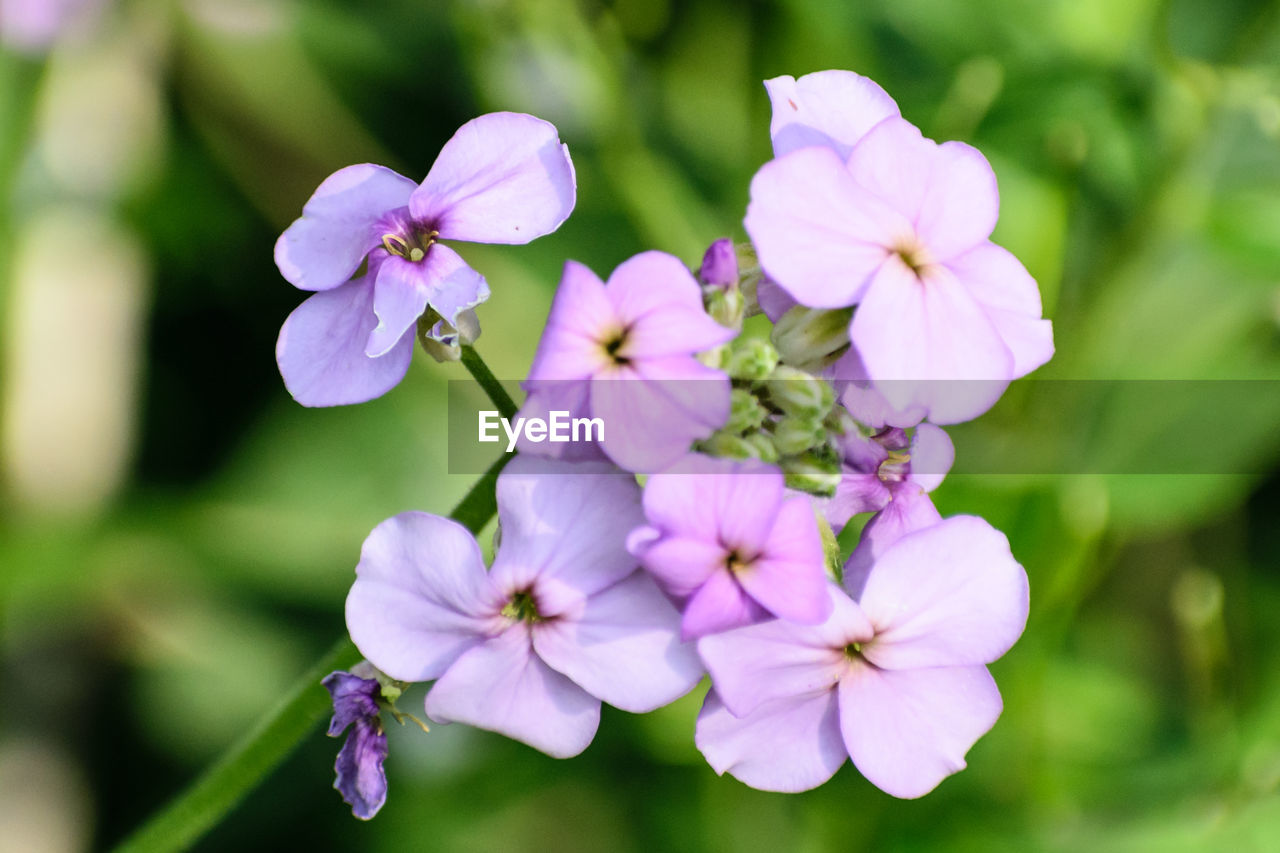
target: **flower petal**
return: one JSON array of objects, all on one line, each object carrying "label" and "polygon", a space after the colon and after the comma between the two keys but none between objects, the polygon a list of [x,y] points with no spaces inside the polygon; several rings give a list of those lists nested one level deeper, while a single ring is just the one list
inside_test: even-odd
[{"label": "flower petal", "polygon": [[445,722],[461,722],[505,735],[560,759],[581,753],[593,739],[599,723],[600,702],[563,675],[546,665],[532,650],[527,628],[516,626],[474,647],[457,660],[429,691],[424,705],[430,719]]},{"label": "flower petal", "polygon": [[523,244],[556,230],[572,212],[577,194],[573,164],[553,125],[530,115],[508,112],[482,115],[464,124],[442,149],[425,180],[408,201],[413,218],[433,225],[442,238],[482,243]]},{"label": "flower petal", "polygon": [[321,680],[321,684],[329,691],[334,708],[327,734],[336,737],[350,725],[358,720],[377,717],[379,711],[375,697],[380,695],[380,686],[376,679],[366,679],[344,671],[334,671]]},{"label": "flower petal", "polygon": [[916,221],[917,232],[937,260],[946,261],[987,240],[998,219],[999,200],[996,177],[987,160],[976,148],[959,141],[949,141],[937,146],[932,153],[932,172]]},{"label": "flower petal", "polygon": [[772,522],[763,553],[737,574],[738,581],[752,598],[776,616],[804,625],[820,624],[830,615],[832,607],[827,591],[826,559],[812,504],[807,496],[796,496],[783,501]]},{"label": "flower petal", "polygon": [[885,118],[900,115],[896,103],[883,89],[869,78],[845,70],[829,70],[808,74],[796,79],[787,74],[764,82],[772,103],[771,134],[775,156],[779,157],[796,149],[816,145],[829,147],[843,159],[847,158],[851,149],[869,129]]},{"label": "flower petal", "polygon": [[276,346],[277,362],[286,387],[297,402],[307,406],[328,406],[361,403],[381,396],[401,381],[411,361],[413,350],[413,336],[403,336],[383,355],[372,359],[365,354],[366,341],[378,321],[373,310],[374,284],[371,277],[364,276],[339,287],[312,295],[291,313],[282,327]]},{"label": "flower petal", "polygon": [[1023,632],[1028,614],[1029,594],[1026,573],[1011,554],[1006,536],[979,517],[956,516],[902,537],[882,553],[870,572],[858,602],[876,628],[876,637],[862,652],[876,666],[889,669],[984,664],[996,660],[1008,650]]},{"label": "flower petal", "polygon": [[436,243],[430,247],[423,261],[413,262],[393,255],[386,257],[377,271],[373,307],[379,322],[370,335],[366,347],[366,354],[376,358],[391,349],[415,324],[429,304],[451,325],[456,325],[458,315],[464,310],[474,307],[489,298],[489,290],[486,281],[449,247]]},{"label": "flower petal", "polygon": [[604,284],[587,266],[569,260],[565,265],[529,375],[529,382],[540,381],[586,379],[611,364],[604,346],[611,336],[621,331],[623,325],[606,293]]},{"label": "flower petal", "polygon": [[353,642],[373,665],[398,681],[424,681],[436,678],[464,651],[477,643],[502,604],[486,575],[480,550],[473,536],[461,525],[449,519],[420,512],[406,512],[387,520],[374,529],[364,543],[355,581],[346,600],[346,622]]},{"label": "flower petal", "polygon": [[667,704],[691,690],[702,677],[704,670],[692,644],[680,642],[678,631],[681,616],[646,573],[638,571],[622,581],[588,598],[585,609],[578,618],[554,620],[533,626],[534,651],[552,668],[564,674],[592,695],[612,705],[634,713],[645,713]]},{"label": "flower petal", "polygon": [[684,607],[681,623],[681,638],[686,641],[735,628],[764,621],[771,618],[771,614],[755,602],[742,588],[728,570],[724,569],[712,573],[701,587],[689,598]]},{"label": "flower petal", "polygon": [[867,291],[851,322],[850,337],[875,386],[895,409],[905,410],[912,406],[926,407],[931,421],[945,425],[970,420],[988,410],[1002,394],[1013,374],[1013,356],[984,312],[946,268],[937,265],[925,268],[923,280],[896,255],[884,264]]},{"label": "flower petal", "polygon": [[1002,709],[1002,699],[985,666],[888,671],[865,665],[856,667],[839,683],[839,718],[843,739],[856,767],[868,780],[887,793],[900,798],[916,798],[929,792],[948,776],[965,767],[964,756],[975,741],[992,728]]},{"label": "flower petal", "polygon": [[326,178],[304,206],[303,215],[282,234],[275,245],[275,261],[283,277],[296,287],[305,290],[325,290],[344,284],[358,268],[370,250],[379,245],[382,235],[375,233],[374,225],[383,214],[406,205],[415,188],[413,182],[389,169],[374,164],[360,164],[343,168]]},{"label": "flower petal", "polygon": [[1041,319],[1041,298],[1037,284],[1016,257],[1003,248],[989,242],[985,242],[946,263],[974,299],[978,301],[1014,356],[1014,377],[1021,377],[1048,361],[1054,352],[1051,322]]},{"label": "flower petal", "polygon": [[644,522],[639,488],[632,476],[605,462],[571,462],[520,455],[509,463],[497,480],[497,499],[502,540],[490,574],[495,584],[505,592],[517,591],[535,579],[554,579],[587,597],[614,584],[638,568],[638,560],[625,549],[626,535]]},{"label": "flower petal", "polygon": [[827,148],[800,149],[763,165],[751,182],[751,199],[744,224],[756,248],[762,270],[801,304],[821,308],[843,308],[857,303],[900,234],[910,230],[910,224],[901,214],[860,187],[838,155]]},{"label": "flower petal", "polygon": [[857,545],[843,568],[843,586],[855,600],[860,598],[865,581],[881,554],[890,546],[908,533],[928,527],[940,521],[941,517],[932,501],[922,487],[909,479],[903,482],[891,484],[888,489],[890,500],[863,528]]},{"label": "flower petal", "polygon": [[695,728],[695,744],[718,775],[727,772],[745,784],[760,790],[783,792],[799,792],[817,787],[830,779],[849,757],[840,733],[835,690],[801,698],[776,701],[763,706],[750,716],[739,719],[730,713],[713,690],[707,694]]},{"label": "flower petal", "polygon": [[364,820],[373,818],[385,802],[387,791],[387,783],[383,763],[388,754],[388,745],[386,736],[378,722],[360,719],[338,753],[335,765],[336,779],[333,787],[342,794],[344,801],[351,805],[354,816]]},{"label": "flower petal", "polygon": [[708,539],[679,536],[666,536],[650,544],[643,544],[636,550],[642,565],[669,594],[677,598],[686,598],[705,582],[713,572],[724,568],[728,554],[722,545]]},{"label": "flower petal", "polygon": [[715,321],[704,310],[700,288],[690,272],[678,258],[660,251],[647,251],[631,257],[614,270],[607,283],[607,295],[626,331],[624,342],[617,355],[634,361],[673,355],[686,355],[713,347],[732,339],[736,333]]},{"label": "flower petal", "polygon": [[946,432],[939,427],[928,423],[924,423],[917,426],[911,441],[910,456],[910,479],[927,492],[931,492],[937,488],[950,470],[954,462],[955,454],[954,445]]},{"label": "flower petal", "polygon": [[822,626],[808,627],[778,619],[705,636],[698,640],[697,648],[711,676],[716,692],[736,716],[748,716],[763,704],[776,700],[801,697],[833,688],[848,665],[843,649],[848,643],[869,640],[873,634],[872,626],[858,606],[833,584],[828,584],[824,592],[832,614]]}]

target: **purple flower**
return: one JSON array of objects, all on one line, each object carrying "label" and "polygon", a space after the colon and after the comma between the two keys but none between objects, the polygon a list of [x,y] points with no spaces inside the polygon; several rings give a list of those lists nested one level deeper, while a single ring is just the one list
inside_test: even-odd
[{"label": "purple flower", "polygon": [[856,602],[834,584],[828,586],[833,615],[820,626],[807,627],[780,620],[703,638],[697,644],[714,682],[698,720],[695,741],[713,768],[758,789],[797,792],[821,785],[849,758],[870,781],[894,797],[921,797],[947,776],[965,767],[964,754],[995,722],[1002,709],[1001,697],[985,665],[1003,655],[1021,635],[1029,609],[1026,574],[1010,553],[1006,538],[980,518],[957,516],[903,536],[881,553]]},{"label": "purple flower", "polygon": [[359,650],[389,677],[406,681],[436,680],[426,699],[426,713],[435,720],[461,722],[501,733],[559,758],[577,755],[591,742],[598,726],[601,700],[634,713],[652,710],[688,692],[704,672],[691,645],[682,644],[676,632],[680,615],[624,548],[625,535],[641,521],[639,490],[633,478],[604,463],[571,463],[520,456],[508,465],[496,485],[502,540],[491,571],[486,573],[478,545],[467,529],[448,519],[420,512],[403,513],[380,524],[366,540],[346,608],[348,629]]},{"label": "purple flower", "polygon": [[[283,276],[298,288],[318,292],[299,306],[284,323],[277,345],[277,360],[287,388],[298,402],[312,407],[358,403],[380,396],[401,380],[412,356],[414,324],[430,308],[451,327],[458,327],[460,314],[489,298],[486,280],[441,240],[521,245],[557,229],[574,208],[576,187],[572,162],[553,125],[532,116],[514,113],[492,113],[468,122],[447,142],[421,186],[382,166],[364,164],[347,167],[326,178],[303,208],[303,215],[278,238],[274,258]],[[367,273],[350,280],[367,259]]]},{"label": "purple flower", "polygon": [[1017,259],[988,239],[997,218],[998,198],[994,173],[979,151],[958,141],[937,145],[900,117],[881,118],[845,152],[848,139],[796,149],[763,166],[753,180],[746,224],[764,272],[801,304],[819,309],[858,306],[850,326],[850,341],[873,383],[896,410],[917,406],[935,423],[956,423],[976,417],[993,405],[1009,382],[1043,364],[1053,354],[1051,323],[1041,319],[1039,288]]},{"label": "purple flower", "polygon": [[738,262],[732,241],[726,237],[713,241],[704,254],[697,277],[702,284],[715,286],[721,288],[728,288],[736,286],[739,280]]},{"label": "purple flower", "polygon": [[812,506],[807,496],[785,496],[783,474],[770,465],[692,455],[671,471],[649,477],[644,490],[644,508],[649,524],[634,531],[627,544],[670,596],[682,603],[681,636],[690,639],[777,617],[805,624],[818,624],[830,614],[831,604],[826,592],[825,555]]},{"label": "purple flower", "polygon": [[365,820],[373,818],[386,800],[387,784],[383,763],[388,753],[387,739],[381,724],[377,699],[380,692],[379,682],[375,679],[360,677],[351,673],[339,671],[326,676],[321,683],[331,694],[334,712],[328,731],[329,736],[338,737],[350,726],[354,726],[338,755],[335,767],[337,777],[334,786],[351,806],[355,816]]},{"label": "purple flower", "polygon": [[917,426],[909,441],[901,428],[889,428],[869,437],[852,432],[840,439],[843,475],[834,496],[823,504],[824,516],[837,532],[855,515],[883,510],[896,495],[919,492],[932,492],[942,481],[954,461],[954,447],[948,435],[939,427],[926,423]]},{"label": "purple flower", "polygon": [[[707,437],[728,419],[731,387],[727,375],[700,363],[693,354],[729,341],[736,333],[716,323],[703,309],[700,287],[687,268],[674,256],[651,250],[631,258],[619,266],[604,284],[589,268],[571,261],[566,264],[525,388],[531,394],[520,414],[528,416],[557,408],[604,421],[603,452],[627,471],[648,472],[659,471],[687,453],[693,441]],[[548,452],[547,446],[521,446],[522,451]]]}]

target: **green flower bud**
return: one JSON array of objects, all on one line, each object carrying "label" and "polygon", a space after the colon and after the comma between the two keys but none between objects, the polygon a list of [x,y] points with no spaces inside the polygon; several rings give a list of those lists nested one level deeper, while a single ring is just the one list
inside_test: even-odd
[{"label": "green flower bud", "polygon": [[800,456],[787,458],[782,461],[781,466],[784,472],[787,486],[793,489],[824,497],[832,497],[842,477],[841,467],[837,460],[810,452]]},{"label": "green flower bud", "polygon": [[736,330],[741,330],[745,312],[745,300],[742,293],[736,286],[725,289],[711,285],[705,285],[703,289],[704,304],[709,315],[721,325]]},{"label": "green flower bud", "polygon": [[773,346],[767,341],[760,338],[748,337],[735,340],[726,370],[731,378],[752,381],[762,380],[769,376],[778,365],[779,357]]},{"label": "green flower bud", "polygon": [[784,456],[795,456],[826,442],[826,433],[823,423],[819,420],[808,417],[793,415],[786,415],[777,421],[773,428],[773,442],[780,454]]},{"label": "green flower bud", "polygon": [[444,363],[459,361],[461,356],[461,346],[473,343],[480,336],[480,327],[474,310],[470,309],[459,312],[456,327],[448,323],[433,309],[429,308],[419,319],[417,325],[417,337],[424,351],[437,362]]},{"label": "green flower bud", "polygon": [[843,582],[843,568],[838,540],[830,524],[821,510],[815,505],[814,512],[824,550],[827,575],[838,584]]},{"label": "green flower bud", "polygon": [[737,459],[750,459],[759,458],[759,449],[750,441],[740,436],[719,430],[701,443],[700,449],[707,454],[718,457]]},{"label": "green flower bud", "polygon": [[815,373],[836,360],[849,346],[849,326],[853,312],[852,308],[832,310],[795,306],[789,310],[778,320],[771,333],[771,340],[777,348],[784,362]]},{"label": "green flower bud", "polygon": [[722,370],[726,370],[728,366],[730,356],[732,351],[730,344],[723,344],[696,354],[696,358],[704,365],[713,369]]},{"label": "green flower bud", "polygon": [[733,389],[731,396],[731,410],[729,419],[723,430],[739,435],[759,429],[764,423],[768,415],[767,411],[754,394],[744,389]]},{"label": "green flower bud", "polygon": [[779,452],[773,440],[766,432],[754,432],[744,436],[744,440],[752,446],[756,453],[756,457],[768,463],[778,463],[780,456]]},{"label": "green flower bud", "polygon": [[828,382],[796,368],[780,364],[768,378],[768,391],[770,400],[787,414],[821,419],[830,411],[835,402],[834,390]]}]

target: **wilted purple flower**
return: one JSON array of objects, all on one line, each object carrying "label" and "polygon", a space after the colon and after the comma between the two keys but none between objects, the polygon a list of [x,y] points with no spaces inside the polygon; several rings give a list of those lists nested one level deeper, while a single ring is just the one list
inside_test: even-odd
[{"label": "wilted purple flower", "polygon": [[999,212],[995,176],[984,156],[963,142],[934,143],[901,117],[883,115],[884,105],[864,94],[847,102],[868,109],[861,123],[842,116],[838,124],[845,137],[827,143],[805,130],[811,146],[794,149],[762,167],[752,182],[750,204],[745,222],[765,273],[802,305],[818,308],[858,307],[850,327],[850,340],[873,383],[897,410],[918,406],[936,423],[955,423],[973,418],[993,405],[1009,382],[1043,364],[1053,353],[1051,324],[1042,318],[1038,287],[1016,258],[988,240]]},{"label": "wilted purple flower", "polygon": [[[303,405],[324,406],[362,402],[384,394],[405,375],[412,353],[415,323],[431,307],[448,326],[458,327],[458,315],[489,298],[486,280],[441,240],[520,245],[557,229],[574,208],[576,188],[572,162],[553,125],[532,116],[514,113],[492,113],[466,122],[446,144],[420,186],[387,168],[368,163],[347,167],[326,178],[303,208],[303,215],[278,238],[274,257],[283,276],[301,290],[320,291],[299,306],[284,323],[277,345],[277,359],[288,390]],[[367,274],[348,281],[367,258]]]},{"label": "wilted purple flower", "polygon": [[801,791],[823,784],[850,757],[865,777],[890,795],[912,798],[929,792],[945,777],[965,767],[964,754],[997,721],[1003,701],[985,665],[998,658],[1021,636],[1029,608],[1026,575],[1011,554],[1005,537],[979,518],[958,516],[905,535],[883,551],[855,601],[832,583],[828,589],[834,610],[824,624],[811,628],[780,620],[705,637],[697,645],[714,681],[698,720],[695,741],[713,768],[763,790]]},{"label": "wilted purple flower", "polygon": [[856,514],[883,510],[898,492],[913,491],[932,492],[942,481],[954,461],[954,447],[948,435],[940,427],[926,423],[916,426],[909,441],[901,428],[887,428],[870,437],[851,432],[838,440],[843,456],[842,468],[843,476],[833,497],[823,504],[824,516],[837,532]]},{"label": "wilted purple flower", "polygon": [[632,477],[605,463],[572,463],[519,456],[508,465],[496,484],[502,540],[491,571],[486,573],[476,539],[455,521],[421,512],[407,512],[381,523],[366,540],[346,609],[348,630],[360,651],[389,677],[406,681],[437,680],[426,698],[426,713],[435,720],[462,722],[508,735],[558,758],[576,755],[591,742],[598,726],[601,700],[634,713],[650,711],[690,691],[704,672],[692,647],[678,638],[679,614],[624,547],[625,534],[642,521],[638,486]]},{"label": "wilted purple flower", "polygon": [[[604,421],[603,452],[625,470],[649,473],[662,469],[686,454],[693,441],[707,437],[728,420],[731,386],[725,373],[702,365],[693,355],[734,338],[735,332],[718,324],[704,311],[700,288],[688,269],[674,256],[650,250],[632,257],[617,268],[605,284],[587,267],[571,261],[566,264],[525,388],[529,393],[522,416],[557,408]],[[573,449],[572,445],[522,446],[522,451],[545,453]]]},{"label": "wilted purple flower", "polygon": [[670,596],[682,604],[681,636],[690,639],[777,617],[812,625],[828,617],[831,606],[826,590],[825,553],[809,497],[784,495],[784,475],[774,466],[694,455],[668,472],[649,477],[644,490],[644,508],[649,524],[634,530],[627,544]]},{"label": "wilted purple flower", "polygon": [[387,784],[383,763],[388,753],[387,739],[381,724],[377,699],[381,684],[375,679],[361,677],[348,672],[336,671],[325,677],[321,683],[331,694],[334,712],[328,731],[329,736],[338,737],[350,726],[354,726],[338,755],[335,767],[337,777],[334,786],[351,806],[355,816],[366,820],[372,818],[386,801]]}]

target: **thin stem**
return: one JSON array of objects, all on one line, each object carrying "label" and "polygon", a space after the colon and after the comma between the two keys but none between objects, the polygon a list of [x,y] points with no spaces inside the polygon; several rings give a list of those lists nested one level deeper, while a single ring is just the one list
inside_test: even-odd
[{"label": "thin stem", "polygon": [[[362,658],[350,640],[344,637],[292,686],[278,705],[181,795],[118,846],[117,853],[143,853],[180,850],[190,847],[277,767],[332,710],[331,700],[319,681],[331,671],[348,669]],[[477,534],[496,513],[495,486],[498,474],[511,457],[505,455],[489,468],[450,513],[450,517]]]},{"label": "thin stem", "polygon": [[481,386],[496,407],[502,417],[510,419],[516,414],[517,407],[510,396],[502,385],[495,377],[473,346],[465,344],[461,346],[461,361],[474,378]]}]

